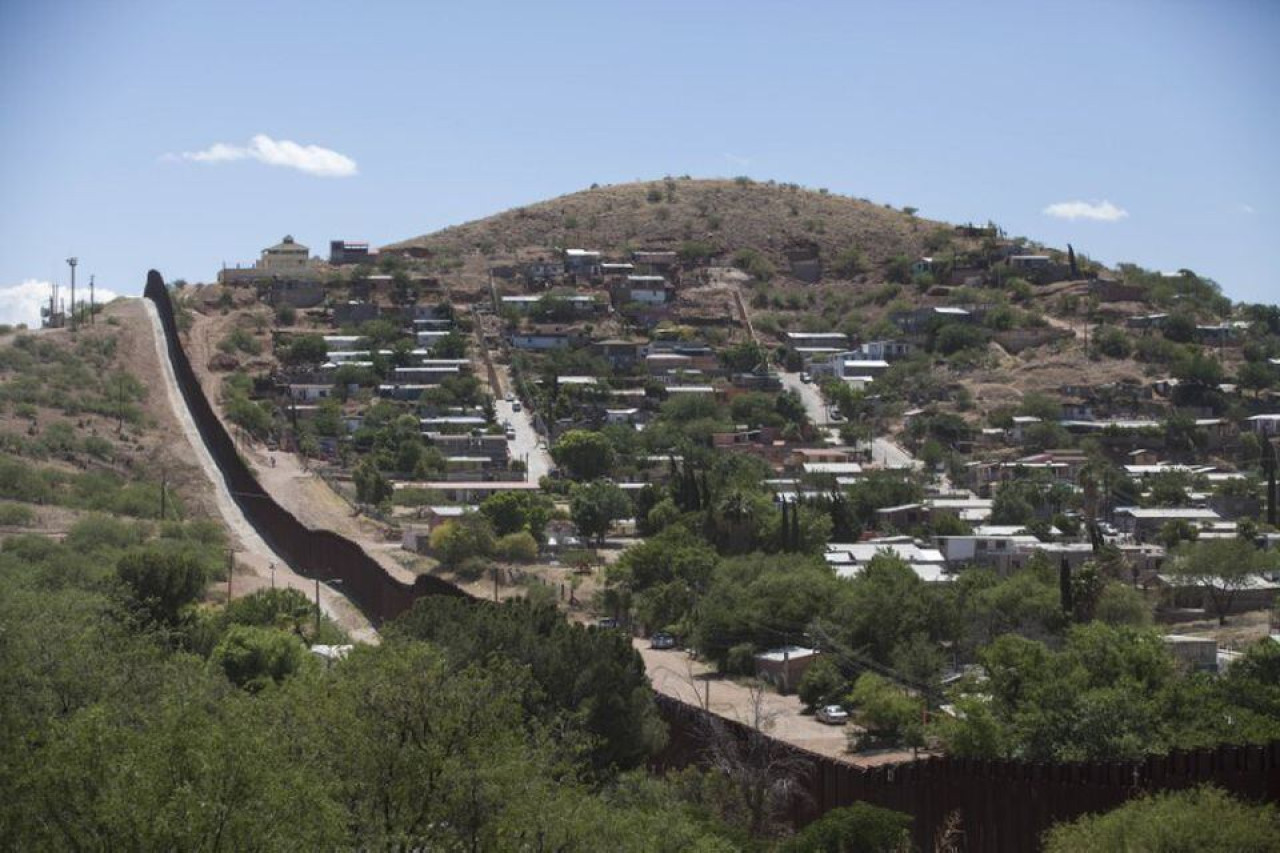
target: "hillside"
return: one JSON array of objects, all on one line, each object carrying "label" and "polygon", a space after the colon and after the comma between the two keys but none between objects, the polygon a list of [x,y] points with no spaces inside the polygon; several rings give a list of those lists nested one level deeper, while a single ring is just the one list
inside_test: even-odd
[{"label": "hillside", "polygon": [[[1138,338],[1100,358],[1089,358],[1084,349],[1084,326],[1112,325],[1121,328],[1128,317],[1175,306],[1209,321],[1215,316],[1213,286],[1197,279],[1165,285],[1157,275],[1134,269],[1108,270],[1077,251],[1075,275],[1069,275],[1066,248],[1047,248],[1021,238],[1009,239],[996,224],[954,225],[921,218],[913,212],[789,184],[668,178],[662,180],[592,188],[389,245],[383,250],[428,252],[427,266],[439,271],[454,293],[484,287],[489,269],[550,256],[560,248],[591,248],[622,260],[633,249],[680,250],[687,266],[703,269],[692,282],[720,286],[734,279],[719,274],[717,265],[740,267],[747,275],[736,278],[757,333],[766,344],[781,344],[787,331],[841,331],[860,341],[897,335],[888,318],[895,311],[952,304],[997,311],[994,341],[984,353],[938,361],[928,400],[951,397],[943,389],[964,387],[973,403],[966,416],[975,420],[999,407],[1016,404],[1027,391],[1053,392],[1087,374],[1094,383],[1132,382],[1168,372],[1169,358],[1135,360]],[[1141,276],[1136,300],[1097,300],[1090,285],[1095,278],[1126,281]],[[1011,269],[1007,258],[1020,252],[1046,255],[1053,269],[1047,275]],[[683,288],[677,299],[688,305],[705,295],[706,288]],[[933,258],[932,270],[922,274],[911,266],[922,258]],[[802,267],[815,258],[821,265],[817,280]]]},{"label": "hillside", "polygon": [[926,250],[926,235],[946,224],[918,218],[887,206],[794,185],[733,180],[670,179],[595,187],[389,245],[383,249],[426,249],[446,255],[464,255],[477,250],[492,255],[514,255],[556,247],[661,248],[677,249],[685,242],[698,241],[721,253],[750,247],[780,258],[786,251],[817,249],[825,260],[833,260],[848,247],[859,247],[870,264],[882,263],[899,254],[914,255]]}]

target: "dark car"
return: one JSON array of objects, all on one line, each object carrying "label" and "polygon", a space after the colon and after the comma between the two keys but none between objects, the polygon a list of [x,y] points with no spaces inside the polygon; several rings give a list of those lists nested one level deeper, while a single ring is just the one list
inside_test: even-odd
[{"label": "dark car", "polygon": [[650,639],[650,648],[660,650],[666,650],[675,648],[677,644],[676,639],[673,635],[665,632],[659,632],[652,635]]}]

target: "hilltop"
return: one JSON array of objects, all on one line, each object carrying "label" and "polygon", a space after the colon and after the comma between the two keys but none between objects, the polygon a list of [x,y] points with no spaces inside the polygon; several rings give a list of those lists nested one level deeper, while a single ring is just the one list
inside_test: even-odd
[{"label": "hilltop", "polygon": [[816,252],[831,262],[850,247],[858,247],[869,264],[883,263],[896,256],[926,252],[928,234],[952,226],[917,217],[910,211],[790,184],[736,180],[668,178],[654,181],[598,186],[385,246],[391,250],[424,249],[445,255],[463,255],[476,251],[493,255],[518,255],[530,250],[541,251],[554,247],[661,248],[678,249],[686,243],[699,242],[716,254],[750,247],[780,259],[788,252]]}]

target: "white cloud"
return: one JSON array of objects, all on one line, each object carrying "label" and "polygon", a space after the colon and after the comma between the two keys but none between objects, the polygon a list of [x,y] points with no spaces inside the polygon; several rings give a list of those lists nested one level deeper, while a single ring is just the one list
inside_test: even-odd
[{"label": "white cloud", "polygon": [[1072,220],[1084,219],[1108,222],[1114,222],[1129,216],[1127,211],[1106,200],[1098,202],[1087,202],[1078,200],[1051,204],[1042,211],[1045,215],[1061,219]]},{"label": "white cloud", "polygon": [[[0,323],[14,325],[25,322],[30,328],[38,328],[40,324],[40,309],[48,305],[50,294],[50,282],[32,279],[28,279],[19,284],[0,288]],[[96,302],[103,304],[116,298],[119,294],[101,287],[96,287],[94,293]],[[86,284],[83,288],[77,287],[77,301],[87,301],[90,293]],[[60,289],[59,297],[64,303],[70,299],[70,286],[63,285]]]},{"label": "white cloud", "polygon": [[1240,208],[1241,212],[1251,215],[1255,214],[1257,212],[1255,208],[1251,205],[1246,203],[1247,204],[1241,204]]},{"label": "white cloud", "polygon": [[751,164],[752,160],[748,157],[726,152],[723,156],[730,163],[736,166],[743,167],[749,166]]},{"label": "white cloud", "polygon": [[[253,160],[269,165],[296,169],[308,174],[324,177],[349,177],[357,174],[357,165],[354,160],[336,151],[315,145],[304,145],[288,140],[276,140],[262,134],[253,136],[247,145],[241,146],[224,143],[216,143],[204,150],[182,153],[178,159],[207,163],[217,163],[244,160]],[[170,154],[165,159],[174,159]]]}]

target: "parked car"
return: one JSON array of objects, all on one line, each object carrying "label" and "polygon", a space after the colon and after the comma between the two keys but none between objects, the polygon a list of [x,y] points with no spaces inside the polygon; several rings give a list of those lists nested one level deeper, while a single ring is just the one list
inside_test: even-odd
[{"label": "parked car", "polygon": [[610,617],[597,618],[596,627],[603,629],[614,629],[618,628],[618,619]]},{"label": "parked car", "polygon": [[516,401],[512,401],[511,405],[514,412],[518,412],[522,410],[522,405],[517,399]]},{"label": "parked car", "polygon": [[516,437],[516,433],[513,427],[508,426],[505,431],[505,438],[509,441],[513,441]]},{"label": "parked car", "polygon": [[810,373],[806,372],[802,372],[799,378],[802,383],[812,383],[812,377]]},{"label": "parked car", "polygon": [[505,400],[508,402],[514,402],[515,398],[514,393],[508,390],[505,395]]},{"label": "parked car", "polygon": [[845,725],[849,719],[849,714],[844,708],[838,705],[829,705],[821,708],[817,711],[816,716],[817,720],[823,723],[831,725]]},{"label": "parked car", "polygon": [[652,635],[650,639],[650,648],[658,650],[666,650],[675,648],[677,644],[674,636],[665,632],[659,632]]}]

